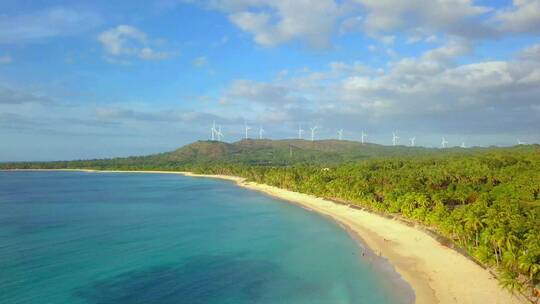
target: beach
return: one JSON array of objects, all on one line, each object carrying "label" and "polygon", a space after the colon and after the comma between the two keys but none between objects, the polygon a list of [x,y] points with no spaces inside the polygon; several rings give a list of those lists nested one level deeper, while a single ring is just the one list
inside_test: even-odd
[{"label": "beach", "polygon": [[527,303],[500,287],[496,278],[487,270],[455,251],[441,244],[428,234],[420,230],[393,219],[389,219],[366,211],[355,209],[320,198],[275,187],[246,181],[242,178],[238,177],[219,175],[200,175],[187,172],[182,173],[187,176],[217,178],[233,181],[242,187],[262,192],[271,196],[298,204],[306,208],[330,217],[342,224],[348,229],[353,232],[373,251],[388,260],[405,281],[409,283],[415,292],[416,299],[415,303],[422,304],[468,303],[472,304],[485,303],[500,304]]},{"label": "beach", "polygon": [[[201,178],[217,178],[231,181],[244,188],[261,192],[279,199],[298,204],[306,209],[322,214],[335,220],[356,236],[376,254],[386,259],[395,269],[398,274],[411,286],[415,293],[415,303],[423,304],[440,303],[489,303],[498,304],[527,303],[500,287],[496,278],[488,271],[456,251],[441,244],[431,236],[420,229],[412,227],[396,219],[391,219],[366,211],[354,208],[316,197],[262,184],[247,181],[243,178],[223,175],[202,175],[189,172],[155,171],[111,171],[77,170],[87,172],[109,172],[175,174]],[[51,171],[67,171],[65,170],[47,170]]]}]

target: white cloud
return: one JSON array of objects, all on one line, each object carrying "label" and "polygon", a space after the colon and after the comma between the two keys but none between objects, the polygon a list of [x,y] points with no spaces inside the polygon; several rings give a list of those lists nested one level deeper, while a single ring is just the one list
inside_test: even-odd
[{"label": "white cloud", "polygon": [[540,1],[536,0],[513,0],[513,6],[510,8],[503,9],[498,12],[495,17],[496,21],[500,22],[500,28],[503,32],[518,33],[540,33]]},{"label": "white cloud", "polygon": [[465,55],[471,52],[472,48],[471,44],[466,41],[461,40],[461,41],[456,40],[452,40],[445,45],[437,48],[426,51],[423,56],[425,60],[437,62],[450,62],[457,57]]},{"label": "white cloud", "polygon": [[75,34],[90,30],[101,24],[102,21],[100,16],[93,12],[89,11],[72,10],[72,9],[58,7],[26,14],[14,15],[0,14],[0,44],[20,43],[36,41],[42,39]]},{"label": "white cloud", "polygon": [[471,40],[499,38],[513,33],[538,33],[540,26],[540,0],[516,0],[508,7],[498,8],[476,4],[474,0],[418,0],[414,1],[392,0],[301,0],[294,1],[286,0],[202,0],[197,2],[207,8],[224,12],[232,23],[243,31],[252,34],[255,42],[264,46],[273,46],[292,41],[300,40],[316,47],[329,47],[333,34],[340,33],[362,32],[379,39],[385,44],[393,44],[396,35],[404,34],[403,39],[409,43],[423,42],[435,42],[444,37],[459,37]]},{"label": "white cloud", "polygon": [[140,51],[138,55],[141,59],[148,60],[161,60],[170,58],[172,55],[171,53],[167,52],[160,51],[156,51],[148,47],[143,47]]},{"label": "white cloud", "polygon": [[[465,113],[469,116],[477,115],[479,121],[491,124],[482,117],[489,107],[499,110],[498,115],[503,115],[514,109],[524,107],[532,107],[536,102],[535,96],[539,93],[540,81],[540,64],[524,64],[521,60],[499,61],[490,61],[468,64],[456,65],[455,58],[460,56],[467,52],[467,47],[460,47],[451,45],[429,51],[419,58],[409,58],[403,59],[394,64],[385,74],[372,77],[360,76],[352,76],[343,80],[341,95],[347,102],[358,105],[362,108],[368,108],[379,116],[416,116],[439,114],[454,118],[455,113]],[[373,101],[386,101],[374,108]]]},{"label": "white cloud", "polygon": [[381,41],[385,44],[386,44],[390,45],[394,43],[395,39],[395,36],[391,35],[388,35],[381,37]]},{"label": "white cloud", "polygon": [[126,25],[120,25],[99,34],[98,38],[107,53],[113,56],[124,56],[131,57],[129,56],[137,57],[144,60],[160,60],[170,58],[173,53],[153,50],[150,46],[152,42],[144,32],[132,26]]},{"label": "white cloud", "polygon": [[14,61],[13,57],[12,57],[8,55],[3,55],[5,56],[0,56],[0,64],[9,64],[13,62]]},{"label": "white cloud", "polygon": [[299,0],[295,1],[279,0],[217,0],[209,2],[211,7],[227,12],[232,23],[244,31],[252,34],[256,43],[265,46],[272,46],[296,39],[306,41],[311,45],[317,47],[325,47],[329,45],[329,39],[336,26],[337,19],[342,13],[339,5],[332,0]]},{"label": "white cloud", "polygon": [[390,0],[353,0],[365,7],[366,13],[366,17],[363,24],[363,30],[369,33],[375,34],[396,31],[404,31],[414,35],[415,39],[423,32],[428,37],[434,32],[444,32],[461,36],[484,36],[490,34],[488,28],[472,19],[490,11],[490,8],[475,5],[472,0],[422,0],[412,1]]},{"label": "white cloud", "polygon": [[498,8],[484,1],[480,4],[473,0],[417,0],[413,1],[393,0],[212,0],[191,1],[187,0],[178,0],[183,3],[196,3],[206,8],[224,12],[232,23],[243,31],[252,35],[255,42],[264,46],[273,46],[292,41],[303,41],[315,47],[328,47],[334,34],[343,34],[361,32],[377,39],[386,44],[392,44],[396,36],[409,43],[426,42],[430,43],[444,41],[445,37],[461,37],[469,40],[494,39],[516,34],[535,34],[540,32],[540,0],[515,0],[506,7]]},{"label": "white cloud", "polygon": [[540,44],[535,44],[525,49],[520,53],[520,57],[525,60],[537,61],[540,62]]},{"label": "white cloud", "polygon": [[[374,128],[391,130],[393,125],[402,124],[413,130],[422,130],[428,124],[434,131],[496,134],[502,130],[522,131],[540,129],[540,122],[532,109],[539,106],[537,99],[540,94],[540,61],[535,61],[537,57],[530,57],[540,48],[533,46],[521,52],[513,59],[505,61],[488,61],[460,64],[458,59],[472,51],[470,44],[464,41],[456,40],[437,48],[432,49],[417,57],[404,58],[390,64],[386,71],[376,70],[357,63],[331,62],[326,71],[308,71],[279,78],[273,81],[259,82],[244,80],[233,82],[223,95],[229,102],[222,106],[235,106],[239,113],[263,113],[274,111],[290,121],[320,121],[328,125],[368,125]],[[237,104],[231,105],[231,100]]]}]

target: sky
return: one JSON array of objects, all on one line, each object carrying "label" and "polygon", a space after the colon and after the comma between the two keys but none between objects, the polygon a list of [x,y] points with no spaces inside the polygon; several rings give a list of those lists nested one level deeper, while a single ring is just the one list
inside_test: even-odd
[{"label": "sky", "polygon": [[0,161],[53,160],[86,159],[147,154],[172,150],[196,140],[209,140],[213,121],[222,128],[225,141],[234,142],[244,137],[244,124],[250,125],[249,137],[258,137],[260,127],[265,129],[264,137],[275,139],[297,137],[299,125],[308,139],[311,127],[317,126],[316,139],[336,138],[338,130],[343,129],[343,139],[360,140],[362,131],[368,134],[367,141],[388,145],[392,143],[392,132],[398,133],[400,144],[407,145],[413,136],[417,145],[439,147],[443,136],[453,146],[515,145],[518,140],[528,143],[540,143],[540,0],[487,1],[457,0],[192,0],[45,1],[2,0],[0,4]]}]

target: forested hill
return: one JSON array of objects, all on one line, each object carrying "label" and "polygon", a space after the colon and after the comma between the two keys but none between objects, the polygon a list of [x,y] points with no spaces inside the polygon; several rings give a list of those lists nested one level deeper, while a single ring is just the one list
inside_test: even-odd
[{"label": "forested hill", "polygon": [[47,162],[24,162],[0,164],[0,168],[79,168],[141,170],[159,169],[164,170],[173,170],[184,169],[196,166],[218,164],[233,164],[265,166],[282,166],[296,164],[325,165],[335,165],[340,163],[382,157],[460,154],[478,153],[499,150],[517,151],[530,149],[535,146],[523,146],[511,148],[472,148],[464,149],[455,147],[446,149],[399,146],[387,146],[369,143],[364,144],[353,141],[325,140],[311,141],[294,139],[282,140],[259,140],[249,139],[231,143],[212,141],[198,141],[170,152],[146,156],[138,156],[109,159]]}]

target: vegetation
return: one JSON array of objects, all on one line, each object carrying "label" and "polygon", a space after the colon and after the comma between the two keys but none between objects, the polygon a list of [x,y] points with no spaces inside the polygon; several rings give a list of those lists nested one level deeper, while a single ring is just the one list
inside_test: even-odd
[{"label": "vegetation", "polygon": [[396,214],[429,227],[453,241],[481,263],[500,272],[501,285],[515,292],[519,292],[533,299],[530,287],[540,282],[540,149],[536,147],[524,147],[463,155],[450,154],[367,160],[328,167],[303,165],[285,167],[245,166],[208,166],[197,168],[199,173],[229,174],[243,176],[254,181],[351,204],[358,205],[380,213]]},{"label": "vegetation", "polygon": [[468,154],[476,152],[497,150],[501,148],[471,148],[467,149],[453,148],[443,150],[423,147],[387,146],[349,141],[327,140],[314,141],[298,140],[256,140],[248,139],[233,143],[229,143],[214,141],[199,141],[170,152],[146,156],[138,156],[122,158],[93,160],[45,162],[23,162],[7,164],[0,164],[0,168],[82,168],[134,170],[138,169],[145,170],[155,169],[166,170],[176,170],[205,165],[218,165],[229,164],[259,166],[284,166],[297,164],[322,165],[326,166],[373,158],[402,156],[422,156],[446,154]]},{"label": "vegetation", "polygon": [[379,213],[396,215],[426,226],[450,240],[484,265],[499,272],[501,286],[525,295],[534,300],[531,287],[540,282],[540,151],[539,145],[508,148],[440,149],[389,147],[348,142],[323,141],[314,143],[303,141],[242,141],[235,144],[200,142],[172,152],[151,156],[104,160],[65,162],[0,164],[0,168],[75,168],[141,170],[189,170],[201,173],[238,175],[258,182],[363,207]]}]

